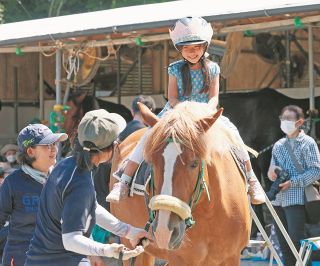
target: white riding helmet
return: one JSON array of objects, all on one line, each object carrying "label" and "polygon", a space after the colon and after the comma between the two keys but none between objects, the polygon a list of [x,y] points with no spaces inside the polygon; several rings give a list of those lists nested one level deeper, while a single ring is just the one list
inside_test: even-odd
[{"label": "white riding helmet", "polygon": [[192,45],[197,44],[206,43],[208,48],[211,41],[213,34],[213,30],[210,23],[200,17],[186,17],[181,19],[176,22],[172,29],[169,30],[170,37],[174,44],[175,48],[179,50],[177,46]]}]

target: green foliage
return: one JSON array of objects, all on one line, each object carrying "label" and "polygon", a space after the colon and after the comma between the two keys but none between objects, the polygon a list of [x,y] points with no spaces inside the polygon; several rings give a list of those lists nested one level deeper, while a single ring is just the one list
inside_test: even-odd
[{"label": "green foliage", "polygon": [[0,1],[0,24],[4,23],[3,19],[4,13],[4,6]]},{"label": "green foliage", "polygon": [[26,20],[36,19],[57,16],[81,13],[103,10],[114,8],[155,3],[173,1],[171,0],[0,0],[0,23],[8,23]]}]

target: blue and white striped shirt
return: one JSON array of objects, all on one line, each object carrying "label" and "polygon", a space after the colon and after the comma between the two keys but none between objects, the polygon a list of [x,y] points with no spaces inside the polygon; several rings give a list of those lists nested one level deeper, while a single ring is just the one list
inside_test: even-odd
[{"label": "blue and white striped shirt", "polygon": [[271,165],[275,165],[280,167],[288,172],[291,182],[291,186],[288,190],[278,193],[275,200],[271,203],[275,206],[280,206],[285,207],[295,205],[304,205],[304,188],[319,179],[320,179],[320,154],[316,143],[313,138],[312,138],[301,131],[295,140],[293,140],[293,151],[298,161],[302,166],[304,170],[303,173],[299,173],[296,169],[289,153],[284,143],[289,139],[287,137],[283,138],[276,142],[273,148],[272,153]]}]

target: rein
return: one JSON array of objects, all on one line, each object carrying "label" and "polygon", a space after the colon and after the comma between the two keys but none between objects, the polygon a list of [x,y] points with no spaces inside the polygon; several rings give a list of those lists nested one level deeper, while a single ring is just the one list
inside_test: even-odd
[{"label": "rein", "polygon": [[[203,159],[201,162],[201,167],[198,176],[196,185],[190,200],[189,202],[189,206],[191,210],[192,212],[192,210],[198,203],[204,190],[206,190],[209,202],[211,201],[210,194],[204,176],[204,171],[205,163]],[[187,228],[191,228],[195,223],[192,216],[188,218],[185,221]]]}]

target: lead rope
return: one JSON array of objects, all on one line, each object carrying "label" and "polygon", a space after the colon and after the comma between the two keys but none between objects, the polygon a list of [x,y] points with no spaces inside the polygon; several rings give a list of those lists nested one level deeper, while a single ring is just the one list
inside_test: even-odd
[{"label": "lead rope", "polygon": [[[150,227],[153,222],[155,218],[155,212],[150,209],[149,206],[149,195],[144,190],[144,197],[146,206],[148,210],[149,216],[149,218],[144,228],[145,231],[148,232],[150,228]],[[153,172],[152,168],[151,168],[149,188],[151,190],[151,194],[154,195],[154,185]],[[147,244],[146,243],[147,239],[145,238],[143,238],[139,241],[138,245],[142,245],[144,248]],[[135,265],[136,257],[134,257],[130,259],[130,263],[129,264],[130,266],[134,266]]]}]

